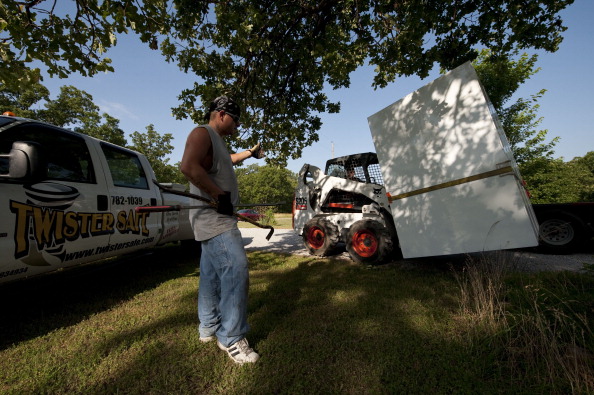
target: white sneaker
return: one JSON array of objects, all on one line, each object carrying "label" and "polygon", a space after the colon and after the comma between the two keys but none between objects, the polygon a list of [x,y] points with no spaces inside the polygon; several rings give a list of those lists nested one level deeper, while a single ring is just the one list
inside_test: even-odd
[{"label": "white sneaker", "polygon": [[259,356],[253,349],[249,347],[249,344],[246,338],[244,338],[239,341],[233,344],[229,347],[226,347],[217,340],[218,347],[222,350],[227,352],[229,356],[234,362],[239,364],[248,363],[252,363],[256,362],[259,358]]},{"label": "white sneaker", "polygon": [[203,343],[207,343],[212,341],[216,339],[216,336],[212,335],[210,336],[205,337],[201,337],[200,336],[199,341]]}]

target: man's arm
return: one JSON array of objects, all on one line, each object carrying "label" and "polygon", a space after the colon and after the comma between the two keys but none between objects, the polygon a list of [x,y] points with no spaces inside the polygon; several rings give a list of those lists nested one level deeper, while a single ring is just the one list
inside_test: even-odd
[{"label": "man's arm", "polygon": [[253,157],[257,159],[262,159],[265,155],[260,143],[259,143],[250,149],[242,152],[231,154],[231,158],[233,165],[235,165],[243,161],[248,158]]},{"label": "man's arm", "polygon": [[233,165],[239,164],[241,162],[251,157],[252,155],[251,151],[250,150],[246,150],[238,153],[234,153],[230,154]]},{"label": "man's arm", "polygon": [[213,182],[206,172],[212,167],[212,143],[208,131],[204,128],[195,128],[189,135],[187,139],[185,148],[180,167],[181,171],[190,182],[217,200],[219,196],[225,192]]}]

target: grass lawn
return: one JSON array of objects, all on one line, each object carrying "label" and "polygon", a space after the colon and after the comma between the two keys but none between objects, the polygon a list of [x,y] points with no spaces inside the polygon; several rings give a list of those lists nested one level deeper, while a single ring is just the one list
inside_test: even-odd
[{"label": "grass lawn", "polygon": [[[560,374],[551,376],[546,365],[526,363],[533,358],[517,336],[514,350],[506,339],[517,332],[488,325],[461,302],[469,295],[464,289],[461,269],[452,270],[442,263],[418,266],[392,264],[370,268],[346,261],[256,252],[250,253],[249,341],[262,358],[254,365],[237,366],[213,343],[203,344],[198,341],[196,304],[199,273],[196,260],[182,254],[176,245],[154,250],[150,255],[88,266],[0,288],[3,315],[0,324],[0,394],[43,393],[218,394],[327,393],[375,394],[380,393],[566,393],[593,392],[592,361],[582,362],[572,372],[576,380]],[[509,282],[512,291],[506,303],[518,308],[529,305],[521,301],[524,288],[539,286],[542,292],[551,284],[577,284],[564,290],[580,303],[570,307],[585,331],[592,329],[592,276],[588,274],[574,277],[515,276]],[[583,342],[565,342],[590,358],[594,349],[591,338]]]}]

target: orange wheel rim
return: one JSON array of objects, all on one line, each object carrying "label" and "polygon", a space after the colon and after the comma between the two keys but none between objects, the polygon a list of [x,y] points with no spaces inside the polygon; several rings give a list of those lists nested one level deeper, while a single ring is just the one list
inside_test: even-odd
[{"label": "orange wheel rim", "polygon": [[320,248],[324,245],[325,235],[324,231],[320,228],[314,226],[309,229],[307,233],[307,239],[310,246],[315,249],[319,249]]},{"label": "orange wheel rim", "polygon": [[374,233],[367,230],[363,230],[355,233],[352,238],[352,245],[354,250],[359,256],[364,257],[370,257],[375,254],[378,248],[378,241]]}]

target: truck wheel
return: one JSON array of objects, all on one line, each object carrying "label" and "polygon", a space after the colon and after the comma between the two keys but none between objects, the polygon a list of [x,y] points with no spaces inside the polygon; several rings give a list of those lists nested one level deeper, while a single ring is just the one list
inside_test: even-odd
[{"label": "truck wheel", "polygon": [[313,255],[324,256],[331,252],[336,246],[339,241],[339,231],[337,226],[330,221],[324,218],[313,218],[306,223],[303,230],[303,238],[306,249]]},{"label": "truck wheel", "polygon": [[384,225],[377,221],[371,220],[360,220],[351,226],[347,235],[346,248],[353,260],[359,263],[368,264],[376,264],[383,263],[391,254],[393,247],[392,236],[389,230]]},{"label": "truck wheel", "polygon": [[539,221],[539,249],[545,252],[551,253],[562,254],[569,253],[573,251],[584,243],[585,227],[580,219],[568,213],[559,211],[557,212],[549,212],[540,216]]}]

